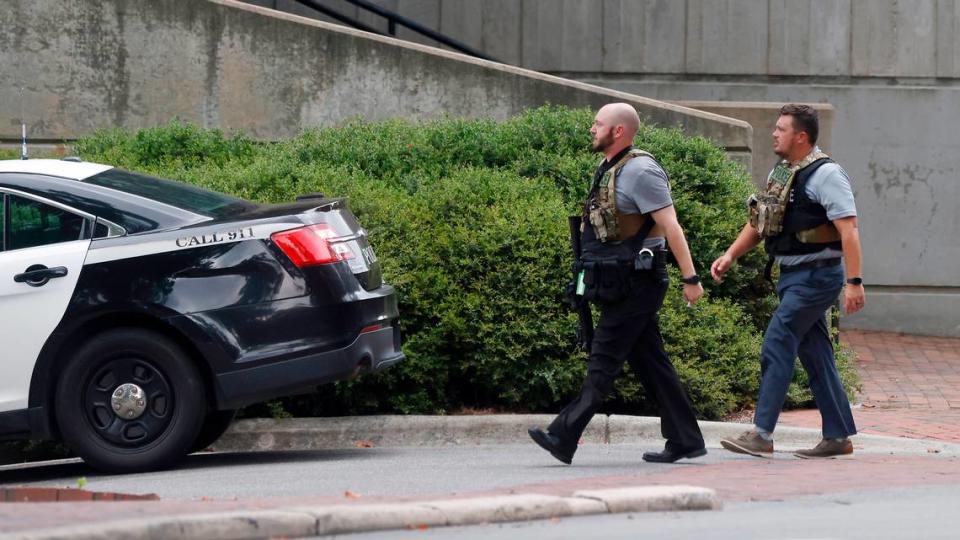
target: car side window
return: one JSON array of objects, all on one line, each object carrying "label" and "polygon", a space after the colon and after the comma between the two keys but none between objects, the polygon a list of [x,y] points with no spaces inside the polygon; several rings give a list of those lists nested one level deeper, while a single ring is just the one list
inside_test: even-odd
[{"label": "car side window", "polygon": [[110,230],[107,225],[102,223],[97,220],[94,225],[93,238],[94,239],[106,238],[110,236]]},{"label": "car side window", "polygon": [[83,239],[88,233],[89,226],[85,218],[53,206],[29,199],[13,195],[7,195],[7,215],[4,220],[8,229],[5,235],[7,251]]}]

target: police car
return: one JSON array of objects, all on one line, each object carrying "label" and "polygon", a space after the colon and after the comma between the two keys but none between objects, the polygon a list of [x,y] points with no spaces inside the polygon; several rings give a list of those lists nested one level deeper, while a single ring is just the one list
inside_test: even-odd
[{"label": "police car", "polygon": [[182,183],[75,160],[0,160],[0,421],[0,440],[59,439],[93,467],[110,472],[129,472],[159,468],[213,442],[226,430],[237,408],[267,399],[301,392],[366,371],[378,371],[402,360],[395,290],[382,281],[380,266],[364,231],[341,199],[306,194],[293,203],[273,205],[256,204]]}]

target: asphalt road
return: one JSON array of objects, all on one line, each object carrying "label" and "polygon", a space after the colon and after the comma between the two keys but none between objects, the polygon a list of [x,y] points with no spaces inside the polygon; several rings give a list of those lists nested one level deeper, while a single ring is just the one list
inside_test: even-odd
[{"label": "asphalt road", "polygon": [[163,500],[186,499],[220,499],[312,496],[342,496],[347,491],[364,496],[388,496],[445,495],[580,478],[657,473],[676,467],[694,467],[721,461],[752,459],[716,449],[704,457],[668,465],[644,463],[640,458],[644,451],[657,448],[653,445],[582,445],[572,466],[564,466],[532,443],[509,445],[390,448],[223,454],[194,454],[172,470],[132,475],[102,475],[80,463],[0,467],[0,486],[76,487],[78,478],[85,477],[87,490],[129,493],[156,493]]},{"label": "asphalt road", "polygon": [[960,491],[954,486],[934,486],[854,492],[792,499],[775,502],[744,502],[727,504],[722,511],[703,512],[649,513],[578,517],[555,520],[466,527],[454,527],[351,535],[338,537],[351,540],[485,540],[521,538],[525,540],[590,539],[618,540],[653,539],[740,540],[917,540],[955,540],[960,536]]},{"label": "asphalt road", "polygon": [[[130,493],[156,493],[164,501],[250,501],[246,506],[284,506],[342,501],[346,496],[398,498],[416,496],[445,498],[449,495],[499,490],[502,494],[515,487],[568,481],[582,489],[604,484],[605,479],[640,476],[668,472],[687,472],[716,463],[769,475],[771,462],[714,449],[705,457],[673,464],[652,464],[641,461],[642,451],[657,448],[659,441],[644,444],[582,445],[572,467],[563,465],[532,444],[388,448],[192,455],[176,468],[158,472],[121,476],[101,475],[79,462],[0,466],[0,486],[77,487],[77,478],[85,477],[87,490]],[[825,495],[813,497],[788,497],[779,502],[726,502],[723,511],[608,515],[512,524],[392,532],[349,536],[357,540],[389,538],[454,538],[458,540],[496,538],[552,539],[559,538],[618,538],[803,539],[870,539],[959,538],[960,524],[960,491],[955,487],[928,486],[891,489],[884,486],[871,491],[837,493],[842,485],[823,477]],[[954,472],[958,462],[932,456],[893,459],[890,465],[928,463]],[[956,480],[956,475],[926,476],[934,485]],[[777,454],[776,460],[796,460],[787,452]],[[801,462],[813,472],[818,470],[815,462]],[[858,470],[854,465],[839,470]]]}]

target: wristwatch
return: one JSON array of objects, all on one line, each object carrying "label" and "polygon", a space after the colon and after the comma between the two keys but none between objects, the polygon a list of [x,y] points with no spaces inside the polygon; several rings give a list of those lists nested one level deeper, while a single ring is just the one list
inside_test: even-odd
[{"label": "wristwatch", "polygon": [[848,279],[847,278],[846,283],[852,285],[862,285],[863,281],[861,277],[853,277]]},{"label": "wristwatch", "polygon": [[689,277],[683,278],[681,280],[684,284],[693,285],[699,284],[701,282],[700,277],[696,274],[693,275]]}]

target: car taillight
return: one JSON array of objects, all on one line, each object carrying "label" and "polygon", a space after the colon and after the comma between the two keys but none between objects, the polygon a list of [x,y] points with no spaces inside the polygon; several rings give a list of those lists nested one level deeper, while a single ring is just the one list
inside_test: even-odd
[{"label": "car taillight", "polygon": [[326,224],[316,224],[295,229],[278,232],[271,235],[271,239],[290,259],[298,267],[303,267],[333,263],[347,260],[355,257],[347,244],[332,242],[336,237],[335,232]]}]

